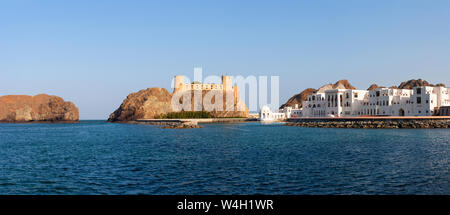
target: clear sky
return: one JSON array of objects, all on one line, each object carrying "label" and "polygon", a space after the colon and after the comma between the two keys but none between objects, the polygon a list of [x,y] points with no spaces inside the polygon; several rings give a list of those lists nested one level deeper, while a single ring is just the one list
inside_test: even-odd
[{"label": "clear sky", "polygon": [[280,102],[284,103],[288,98],[308,87],[316,88],[339,79],[347,79],[357,88],[365,89],[372,83],[386,86],[397,85],[402,81],[419,78],[435,83],[440,82],[450,85],[450,0],[410,0],[401,1],[359,0],[299,1],[190,0],[186,1],[84,0],[71,1],[7,0],[0,2],[0,95],[45,93],[60,96],[75,103],[79,107],[81,119],[106,119],[120,104],[129,93],[155,86],[170,89],[170,79],[177,73],[192,76],[194,67],[203,67],[203,75],[280,75]]}]

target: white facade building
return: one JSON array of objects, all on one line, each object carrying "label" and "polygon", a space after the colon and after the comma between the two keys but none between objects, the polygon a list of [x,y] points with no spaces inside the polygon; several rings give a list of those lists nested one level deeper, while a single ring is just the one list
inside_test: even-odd
[{"label": "white facade building", "polygon": [[450,106],[450,88],[442,87],[427,87],[415,87],[412,89],[401,89],[379,88],[370,91],[364,90],[338,89],[333,89],[322,92],[318,92],[308,96],[306,101],[303,102],[302,117],[352,117],[365,115],[374,116],[429,116],[437,114],[441,106]]},{"label": "white facade building", "polygon": [[290,107],[286,107],[277,111],[271,111],[269,107],[267,106],[263,106],[260,111],[259,118],[262,121],[266,121],[283,120],[287,118],[292,118],[301,117],[302,115],[302,109],[298,109],[298,107],[296,104],[295,108]]}]

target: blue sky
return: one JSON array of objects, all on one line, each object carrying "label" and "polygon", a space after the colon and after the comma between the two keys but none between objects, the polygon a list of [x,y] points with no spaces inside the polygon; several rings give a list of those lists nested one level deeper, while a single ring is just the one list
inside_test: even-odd
[{"label": "blue sky", "polygon": [[92,0],[64,1],[15,0],[11,1],[0,1],[0,95],[46,93],[60,96],[75,103],[79,107],[81,119],[104,119],[115,110],[129,93],[150,87],[170,88],[170,80],[176,73],[192,76],[194,67],[203,67],[203,75],[280,75],[280,103],[284,102],[293,95],[308,87],[316,87],[341,79],[347,79],[357,88],[365,89],[372,83],[389,86],[411,79],[422,78],[434,83],[440,82],[450,85],[450,1],[427,1],[423,0],[393,1],[344,1],[236,1],[232,0],[216,1],[134,1]]}]

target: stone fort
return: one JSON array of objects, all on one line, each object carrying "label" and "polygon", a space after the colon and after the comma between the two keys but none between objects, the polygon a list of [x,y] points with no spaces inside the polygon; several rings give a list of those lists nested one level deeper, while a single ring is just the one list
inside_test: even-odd
[{"label": "stone fort", "polygon": [[197,90],[202,91],[217,90],[221,90],[225,91],[224,94],[228,93],[233,92],[234,100],[234,104],[238,104],[240,100],[240,94],[239,89],[237,85],[233,86],[232,83],[232,76],[228,76],[222,75],[222,83],[220,84],[208,84],[195,82],[189,83],[185,83],[184,80],[184,76],[180,75],[176,75],[174,81],[174,92],[187,91],[195,91]]}]

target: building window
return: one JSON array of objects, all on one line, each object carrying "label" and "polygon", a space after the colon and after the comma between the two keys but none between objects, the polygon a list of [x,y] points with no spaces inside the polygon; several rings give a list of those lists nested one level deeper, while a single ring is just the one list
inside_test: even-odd
[{"label": "building window", "polygon": [[416,91],[417,94],[421,94],[421,88],[417,88]]},{"label": "building window", "polygon": [[[421,97],[417,97],[417,104],[421,104]],[[419,87],[418,89],[420,89]]]},{"label": "building window", "polygon": [[354,98],[358,98],[358,93],[354,93]]}]

